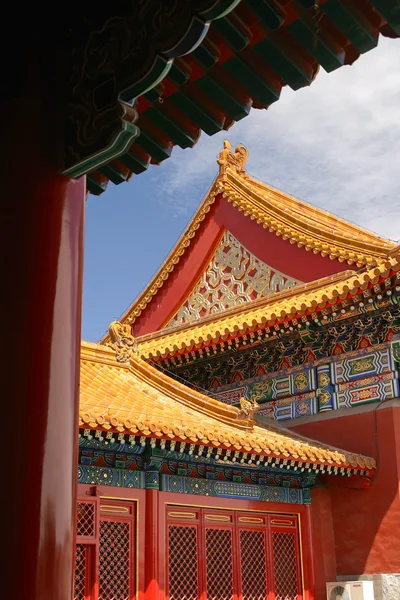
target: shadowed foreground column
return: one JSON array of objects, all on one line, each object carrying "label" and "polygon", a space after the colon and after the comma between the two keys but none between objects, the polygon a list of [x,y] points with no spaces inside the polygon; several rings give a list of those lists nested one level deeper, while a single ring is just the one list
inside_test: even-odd
[{"label": "shadowed foreground column", "polygon": [[1,597],[21,600],[72,600],[74,555],[74,520],[76,497],[76,463],[79,358],[82,285],[83,231],[85,180],[73,181],[57,174],[53,161],[59,147],[57,106],[52,95],[53,80],[40,62],[33,66],[27,57],[21,88],[2,110],[0,118],[1,228],[2,352],[2,427],[5,443],[3,448],[9,468],[3,472],[1,526],[3,546]]}]

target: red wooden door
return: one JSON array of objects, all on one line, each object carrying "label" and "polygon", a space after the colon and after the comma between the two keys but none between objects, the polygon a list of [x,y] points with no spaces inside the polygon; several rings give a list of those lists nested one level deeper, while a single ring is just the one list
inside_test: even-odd
[{"label": "red wooden door", "polygon": [[77,504],[77,528],[76,551],[74,600],[92,600],[94,597],[94,588],[96,579],[95,575],[96,567],[96,559],[99,536],[99,519],[98,498],[92,498],[90,499],[80,499]]},{"label": "red wooden door", "polygon": [[276,600],[302,600],[302,587],[301,568],[299,554],[299,542],[297,520],[292,517],[282,517],[274,516],[270,518],[271,530],[271,548],[272,552],[273,586]]},{"label": "red wooden door", "polygon": [[240,562],[240,584],[239,595],[242,600],[264,600],[268,595],[267,558],[267,540],[265,523],[263,517],[247,517],[253,521],[257,520],[262,523],[255,525],[240,525],[240,518],[246,519],[246,515],[239,517],[238,541],[237,539]]},{"label": "red wooden door", "polygon": [[127,501],[87,499],[78,501],[78,516],[74,600],[134,600],[136,595],[136,560],[135,551],[136,529],[136,520],[135,503]]},{"label": "red wooden door", "polygon": [[247,513],[184,507],[167,507],[167,597],[171,600],[302,600],[302,584],[297,517],[293,516],[270,515],[261,513]]}]

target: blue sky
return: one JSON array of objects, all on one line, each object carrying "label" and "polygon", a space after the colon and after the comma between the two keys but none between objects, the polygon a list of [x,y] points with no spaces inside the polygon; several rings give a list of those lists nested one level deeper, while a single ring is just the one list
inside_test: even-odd
[{"label": "blue sky", "polygon": [[344,67],[328,75],[321,70],[312,86],[295,92],[284,88],[280,100],[265,111],[253,110],[249,116],[233,126],[232,130],[210,137],[204,133],[193,150],[174,149],[169,159],[128,182],[117,186],[111,184],[101,197],[88,196],[87,204],[82,338],[91,341],[97,341],[107,329],[109,323],[120,316],[142,290],[174,245],[210,186],[217,172],[216,157],[225,138],[234,144],[244,143],[249,150],[248,171],[254,176],[271,185],[394,240],[400,239],[400,185],[399,168],[400,144],[400,40],[381,39],[378,48],[362,57],[351,67]]}]

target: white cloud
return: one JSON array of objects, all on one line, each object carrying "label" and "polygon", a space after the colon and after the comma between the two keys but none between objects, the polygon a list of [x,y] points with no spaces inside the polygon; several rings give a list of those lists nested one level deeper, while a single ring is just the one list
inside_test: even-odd
[{"label": "white cloud", "polygon": [[352,66],[347,66],[327,75],[322,69],[310,87],[294,92],[288,88],[283,89],[280,100],[265,111],[252,110],[250,115],[227,132],[223,132],[211,138],[203,134],[194,150],[174,149],[172,157],[153,173],[159,184],[159,192],[165,203],[179,214],[193,212],[206,192],[217,172],[216,157],[222,146],[222,140],[227,137],[233,144],[244,143],[249,150],[248,171],[254,176],[271,185],[392,239],[400,238],[399,228],[400,220],[400,69],[400,42],[381,38],[379,47],[363,56]]}]

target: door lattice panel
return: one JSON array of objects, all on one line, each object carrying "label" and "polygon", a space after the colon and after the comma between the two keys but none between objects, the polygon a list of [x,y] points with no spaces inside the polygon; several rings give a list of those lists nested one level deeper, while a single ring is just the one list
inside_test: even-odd
[{"label": "door lattice panel", "polygon": [[131,596],[130,591],[130,530],[129,523],[125,522],[103,520],[100,525],[99,568],[99,600],[130,600]]},{"label": "door lattice panel", "polygon": [[85,600],[86,567],[86,549],[85,545],[81,544],[77,544],[76,549],[75,572],[74,595],[74,600]]},{"label": "door lattice panel", "polygon": [[274,579],[275,587],[275,596],[276,600],[297,600],[298,596],[297,577],[296,548],[295,533],[288,533],[272,532],[273,550]]},{"label": "door lattice panel", "polygon": [[87,537],[95,537],[95,504],[88,502],[78,502],[77,509],[77,535]]},{"label": "door lattice panel", "polygon": [[233,564],[232,541],[232,531],[227,529],[206,528],[206,576],[207,600],[231,600],[233,597]]},{"label": "door lattice panel", "polygon": [[242,586],[242,600],[264,600],[267,596],[266,565],[265,536],[263,531],[240,530],[240,555]]},{"label": "door lattice panel", "polygon": [[198,596],[198,562],[197,539],[197,531],[196,527],[170,525],[168,531],[169,561],[169,600],[197,600]]}]

